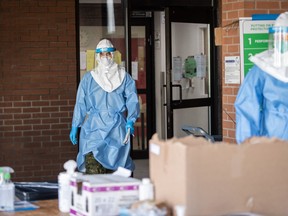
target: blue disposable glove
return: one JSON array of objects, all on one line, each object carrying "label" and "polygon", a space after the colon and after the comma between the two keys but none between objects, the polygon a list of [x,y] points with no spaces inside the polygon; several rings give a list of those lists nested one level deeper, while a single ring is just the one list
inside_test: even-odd
[{"label": "blue disposable glove", "polygon": [[129,127],[130,129],[130,135],[134,135],[134,122],[132,121],[127,121],[125,128],[126,128],[126,132],[127,134]]},{"label": "blue disposable glove", "polygon": [[71,141],[73,145],[78,144],[77,133],[78,135],[78,127],[72,127],[70,133],[70,135],[69,136]]}]

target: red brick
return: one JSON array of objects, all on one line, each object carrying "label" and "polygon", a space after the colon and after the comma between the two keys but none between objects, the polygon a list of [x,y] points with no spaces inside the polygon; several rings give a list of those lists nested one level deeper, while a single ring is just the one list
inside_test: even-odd
[{"label": "red brick", "polygon": [[16,131],[20,131],[31,130],[32,128],[32,126],[30,125],[23,125],[21,126],[15,126],[14,129]]},{"label": "red brick", "polygon": [[31,102],[27,101],[23,102],[25,101],[21,102],[14,102],[14,107],[30,107],[31,106]]},{"label": "red brick", "polygon": [[275,9],[280,8],[280,1],[256,1],[256,8],[259,9]]},{"label": "red brick", "polygon": [[48,101],[33,101],[32,104],[32,106],[37,107],[38,107],[41,106],[39,107],[44,106],[49,106],[50,102]]},{"label": "red brick", "polygon": [[21,113],[21,111],[22,113],[21,108],[4,108],[3,111],[4,109],[4,113]]},{"label": "red brick", "polygon": [[32,142],[32,137],[23,136],[21,137],[14,137],[14,139],[13,139],[15,143],[28,143]]},{"label": "red brick", "polygon": [[1,126],[0,129],[2,130],[0,130],[2,133],[6,131],[13,131],[13,126],[9,125],[11,126],[7,126],[5,123],[5,126]]},{"label": "red brick", "polygon": [[41,109],[37,107],[30,107],[28,108],[24,107],[23,109],[23,113],[36,113],[41,112]]},{"label": "red brick", "polygon": [[5,125],[21,125],[22,124],[22,120],[6,120],[5,123]]},{"label": "red brick", "polygon": [[59,107],[43,107],[42,110],[42,112],[50,112],[48,113],[53,112],[59,112]]},{"label": "red brick", "polygon": [[[31,131],[23,131],[23,136],[31,136],[32,137],[41,135],[41,131],[35,131],[37,130],[33,131],[35,130]],[[37,143],[36,145],[38,145]]]},{"label": "red brick", "polygon": [[288,1],[282,1],[281,4],[281,9],[285,9],[280,12],[284,12],[288,10]]},{"label": "red brick", "polygon": [[48,113],[33,113],[32,116],[33,119],[38,119],[41,118],[39,119],[44,118],[49,118],[50,116],[50,114]]},{"label": "red brick", "polygon": [[18,136],[22,136],[22,132],[17,131],[19,132],[14,132],[6,131],[8,132],[4,132],[4,136],[7,137],[13,137]]},{"label": "red brick", "polygon": [[42,124],[44,125],[33,125],[33,130],[45,130],[50,129],[50,125],[46,124],[47,125]]},{"label": "red brick", "polygon": [[245,10],[250,9],[255,10],[256,6],[255,7],[255,2],[253,1],[254,2],[249,2],[245,1],[244,4],[244,6]]}]

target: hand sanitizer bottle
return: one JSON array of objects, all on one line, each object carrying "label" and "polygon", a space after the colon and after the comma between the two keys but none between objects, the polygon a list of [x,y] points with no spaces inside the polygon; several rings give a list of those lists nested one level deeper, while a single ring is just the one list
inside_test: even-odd
[{"label": "hand sanitizer bottle", "polygon": [[11,177],[10,173],[13,173],[14,171],[12,168],[8,167],[0,167],[0,211],[10,211],[14,210],[14,204],[15,190],[15,186],[13,182],[10,181]]},{"label": "hand sanitizer bottle", "polygon": [[59,210],[62,212],[67,213],[70,211],[71,201],[71,193],[70,180],[72,176],[75,171],[77,165],[75,161],[74,160],[70,160],[64,163],[64,170],[65,168],[66,172],[61,172],[58,176],[58,198]]},{"label": "hand sanitizer bottle", "polygon": [[154,186],[149,178],[143,178],[142,180],[142,184],[139,185],[139,199],[140,201],[147,200],[152,200],[153,202],[154,198]]}]

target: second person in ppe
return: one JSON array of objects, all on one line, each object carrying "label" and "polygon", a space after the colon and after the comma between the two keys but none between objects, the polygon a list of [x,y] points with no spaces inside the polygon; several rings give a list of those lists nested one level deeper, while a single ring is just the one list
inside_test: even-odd
[{"label": "second person in ppe", "polygon": [[238,144],[244,141],[244,140],[253,136],[259,136],[276,137],[281,139],[288,140],[288,65],[288,11],[279,15],[275,22],[275,25],[269,29],[270,41],[269,49],[261,53],[251,57],[249,60],[255,64],[245,78],[243,83],[240,88],[235,102],[236,116],[236,139]]},{"label": "second person in ppe", "polygon": [[119,167],[123,167],[133,171],[134,169],[134,164],[130,156],[130,142],[123,143],[127,132],[134,133],[134,124],[138,117],[140,111],[135,82],[122,66],[115,63],[113,59],[113,54],[116,49],[109,40],[103,39],[98,44],[96,48],[96,59],[98,63],[97,67],[83,76],[78,88],[72,123],[72,128],[70,134],[70,139],[73,144],[77,144],[77,134],[80,127],[79,152],[77,156],[77,165],[79,170],[90,174],[105,173],[114,171]]}]

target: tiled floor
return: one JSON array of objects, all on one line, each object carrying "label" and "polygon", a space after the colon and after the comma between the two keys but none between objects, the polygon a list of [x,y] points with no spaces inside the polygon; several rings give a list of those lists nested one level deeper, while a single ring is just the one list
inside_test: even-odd
[{"label": "tiled floor", "polygon": [[143,160],[134,160],[135,165],[135,169],[133,173],[133,177],[139,179],[146,178],[144,177],[149,177],[149,160],[147,159]]}]

